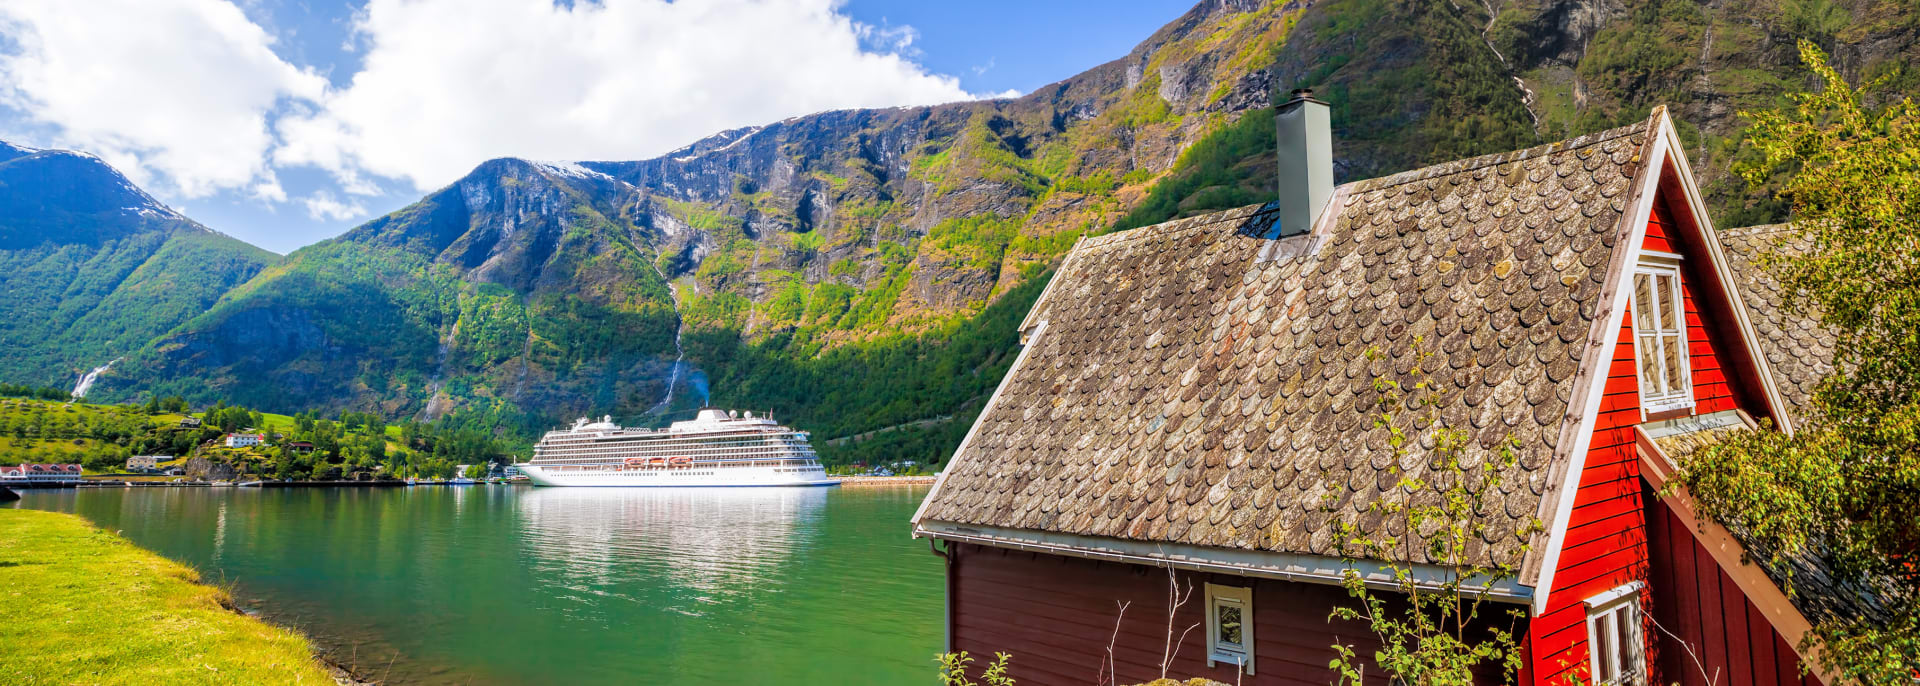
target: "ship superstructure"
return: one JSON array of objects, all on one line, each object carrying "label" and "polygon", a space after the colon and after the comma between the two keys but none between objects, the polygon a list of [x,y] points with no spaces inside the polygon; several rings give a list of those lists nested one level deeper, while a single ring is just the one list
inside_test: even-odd
[{"label": "ship superstructure", "polygon": [[693,420],[675,422],[665,429],[624,428],[605,416],[596,422],[582,418],[567,429],[548,432],[535,447],[532,461],[517,466],[534,484],[542,486],[825,486],[839,483],[826,474],[810,444],[808,433],[783,426],[768,418],[714,408],[703,408]]}]

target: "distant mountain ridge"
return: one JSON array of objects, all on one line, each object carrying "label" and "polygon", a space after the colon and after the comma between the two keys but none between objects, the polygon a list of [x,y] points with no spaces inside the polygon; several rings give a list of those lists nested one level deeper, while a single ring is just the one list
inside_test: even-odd
[{"label": "distant mountain ridge", "polygon": [[896,448],[942,458],[972,417],[1016,348],[1012,328],[1046,272],[1079,237],[1268,199],[1273,193],[1271,105],[1277,93],[1308,85],[1333,105],[1338,173],[1347,181],[1467,156],[1510,150],[1642,118],[1653,104],[1671,104],[1724,221],[1738,224],[1778,217],[1778,201],[1749,195],[1726,171],[1738,149],[1738,110],[1770,107],[1807,82],[1790,49],[1799,34],[1825,42],[1849,74],[1897,73],[1896,87],[1916,92],[1914,12],[1876,0],[1517,0],[1505,4],[1404,0],[1204,0],[1120,58],[1018,98],[923,107],[826,112],[722,132],[652,160],[561,163],[495,159],[407,208],[290,255],[136,352],[100,380],[107,398],[176,392],[206,402],[220,397],[269,410],[376,409],[391,417],[470,413],[526,430],[565,415],[610,413],[641,422],[705,400],[683,384],[709,375],[716,403],[778,410],[792,423],[833,437],[953,414],[943,428],[884,433]]},{"label": "distant mountain ridge", "polygon": [[203,227],[162,204],[97,157],[80,152],[35,149],[0,142],[0,342],[0,375],[13,381],[71,387],[81,374],[131,353],[209,307],[230,288],[254,276],[277,256]]}]

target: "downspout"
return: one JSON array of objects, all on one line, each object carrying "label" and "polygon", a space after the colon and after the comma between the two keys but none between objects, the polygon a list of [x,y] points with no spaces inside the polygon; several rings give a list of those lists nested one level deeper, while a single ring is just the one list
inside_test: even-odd
[{"label": "downspout", "polygon": [[949,653],[953,651],[953,614],[952,610],[955,582],[954,569],[956,562],[955,556],[958,551],[949,544],[948,549],[943,551],[940,546],[941,539],[929,537],[930,551],[944,559],[945,575],[945,591],[943,601],[943,651]]}]

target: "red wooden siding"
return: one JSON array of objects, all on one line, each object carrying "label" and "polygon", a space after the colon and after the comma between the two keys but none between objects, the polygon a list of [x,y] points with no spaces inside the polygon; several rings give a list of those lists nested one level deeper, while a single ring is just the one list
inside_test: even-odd
[{"label": "red wooden siding", "polygon": [[1800,674],[1798,657],[1791,643],[1779,634],[1691,533],[1693,523],[1682,519],[1648,494],[1651,502],[1649,537],[1652,553],[1650,586],[1654,597],[1664,601],[1649,609],[1660,633],[1660,653],[1651,657],[1659,676],[1657,683],[1678,683],[1684,686],[1707,686],[1711,675],[1715,683],[1766,686],[1820,686],[1817,677]]},{"label": "red wooden siding", "polygon": [[[1021,686],[1137,684],[1157,679],[1168,634],[1166,569],[957,544],[950,579],[952,649],[968,651],[983,666],[997,651],[1011,654],[1011,673]],[[1372,633],[1363,625],[1328,621],[1334,605],[1354,606],[1356,602],[1338,586],[1277,581],[1180,571],[1180,585],[1192,584],[1193,595],[1174,618],[1173,636],[1203,621],[1205,582],[1253,587],[1254,675],[1236,679],[1231,666],[1206,667],[1205,626],[1193,628],[1180,645],[1167,676],[1181,678],[1205,677],[1231,684],[1323,686],[1335,680],[1328,667],[1334,641],[1352,644],[1360,656],[1370,656],[1376,648]],[[1100,677],[1110,643],[1119,679]],[[1120,603],[1129,603],[1114,639]],[[1369,683],[1385,683],[1376,670],[1369,670]]]}]

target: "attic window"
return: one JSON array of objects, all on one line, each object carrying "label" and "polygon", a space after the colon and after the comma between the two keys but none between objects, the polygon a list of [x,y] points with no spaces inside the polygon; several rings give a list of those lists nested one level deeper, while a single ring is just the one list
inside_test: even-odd
[{"label": "attic window", "polygon": [[1642,259],[1634,271],[1631,301],[1641,405],[1649,413],[1686,408],[1694,404],[1686,349],[1685,322],[1679,263],[1676,257],[1649,257]]}]

